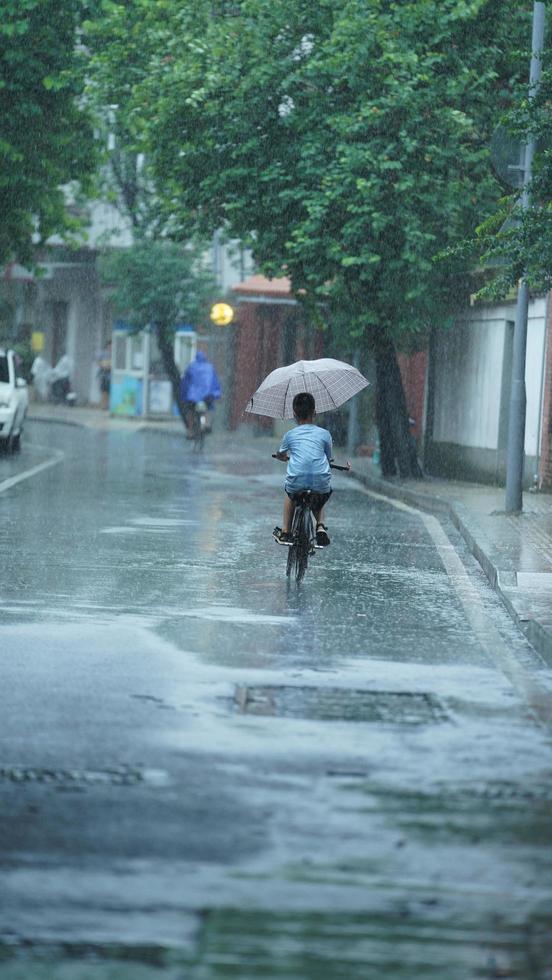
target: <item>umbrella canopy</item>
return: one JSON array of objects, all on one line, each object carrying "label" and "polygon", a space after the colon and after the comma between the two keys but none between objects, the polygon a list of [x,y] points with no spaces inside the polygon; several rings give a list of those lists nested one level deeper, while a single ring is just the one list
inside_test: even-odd
[{"label": "umbrella canopy", "polygon": [[353,366],[341,361],[330,358],[323,358],[315,360],[302,360],[288,366],[276,369],[269,374],[251,398],[246,408],[247,412],[267,416],[272,418],[293,419],[292,403],[295,395],[301,392],[309,392],[314,396],[317,413],[336,409],[368,385],[367,379]]}]

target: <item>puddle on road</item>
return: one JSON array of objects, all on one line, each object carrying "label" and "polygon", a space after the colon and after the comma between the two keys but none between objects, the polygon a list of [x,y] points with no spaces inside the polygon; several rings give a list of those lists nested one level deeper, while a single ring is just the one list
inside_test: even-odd
[{"label": "puddle on road", "polygon": [[158,980],[183,980],[183,955],[181,951],[155,946],[138,945],[134,946],[117,943],[88,943],[68,942],[51,944],[20,942],[15,936],[12,942],[0,942],[0,975],[3,980]]},{"label": "puddle on road", "polygon": [[437,898],[431,897],[414,902],[406,900],[389,909],[389,897],[382,895],[381,910],[370,915],[354,913],[291,913],[220,910],[207,914],[201,942],[200,969],[196,976],[202,980],[219,980],[232,976],[245,980],[258,980],[265,977],[280,980],[365,980],[386,976],[398,980],[462,980],[498,977],[527,978],[545,976],[538,968],[545,966],[551,945],[546,922],[506,924],[488,908],[482,916],[477,900],[460,915],[452,915]]},{"label": "puddle on road", "polygon": [[547,978],[551,951],[550,921],[545,911],[519,912],[509,908],[505,916],[496,911],[492,896],[473,896],[456,899],[448,895],[425,893],[405,895],[401,898],[383,891],[378,908],[370,912],[290,910],[208,909],[200,914],[182,913],[184,943],[180,949],[160,946],[76,943],[28,944],[16,937],[0,945],[0,969],[3,980],[192,980],[265,980],[366,980],[385,977],[402,980],[481,980],[504,977],[520,980]]},{"label": "puddle on road", "polygon": [[276,625],[291,624],[296,622],[296,617],[291,616],[254,613],[246,609],[236,607],[214,606],[202,607],[179,611],[178,616],[241,624],[255,624]]},{"label": "puddle on road", "polygon": [[180,518],[164,518],[138,517],[130,520],[131,524],[141,527],[160,527],[173,528],[182,526],[199,525],[199,520]]},{"label": "puddle on road", "polygon": [[281,980],[355,980],[387,977],[391,980],[481,980],[504,977],[520,980],[548,978],[552,949],[549,915],[546,910],[526,913],[509,909],[505,916],[495,907],[492,896],[452,896],[422,892],[399,897],[382,892],[378,909],[371,912],[346,911],[264,910],[224,908],[210,909],[195,916],[183,913],[183,933],[194,919],[194,931],[180,949],[160,946],[74,943],[28,944],[16,938],[0,944],[0,969],[2,980],[156,980]]},{"label": "puddle on road", "polygon": [[317,687],[283,686],[237,686],[234,699],[240,711],[247,714],[296,718],[320,721],[369,722],[418,725],[447,720],[447,716],[441,704],[433,695],[422,692],[394,692]]},{"label": "puddle on road", "polygon": [[172,528],[164,526],[150,525],[152,526],[121,526],[109,527],[101,529],[99,533],[106,535],[135,535],[156,534],[161,534],[165,535],[169,534]]},{"label": "puddle on road", "polygon": [[199,525],[199,520],[175,517],[153,517],[143,516],[129,519],[125,524],[105,527],[100,530],[100,534],[115,535],[167,534],[172,531],[176,531],[180,528]]}]

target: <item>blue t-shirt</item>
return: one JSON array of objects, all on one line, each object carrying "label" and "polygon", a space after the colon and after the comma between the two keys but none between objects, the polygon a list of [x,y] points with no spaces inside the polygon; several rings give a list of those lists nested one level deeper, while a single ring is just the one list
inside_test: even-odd
[{"label": "blue t-shirt", "polygon": [[285,434],[281,443],[280,452],[289,454],[289,459],[285,484],[286,491],[293,492],[303,489],[311,489],[320,493],[330,492],[331,472],[329,462],[332,457],[332,439],[330,433],[324,428],[311,424],[301,424],[292,429]]}]

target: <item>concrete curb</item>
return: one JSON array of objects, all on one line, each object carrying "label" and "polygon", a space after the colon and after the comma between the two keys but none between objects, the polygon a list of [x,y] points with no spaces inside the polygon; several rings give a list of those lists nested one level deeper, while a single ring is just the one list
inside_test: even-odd
[{"label": "concrete curb", "polygon": [[89,427],[85,423],[77,420],[73,420],[58,418],[51,418],[31,415],[27,413],[26,422],[33,422],[52,424],[58,424],[75,427],[85,428]]},{"label": "concrete curb", "polygon": [[371,489],[387,497],[399,500],[421,510],[438,515],[448,517],[464,539],[471,553],[479,563],[491,585],[500,596],[510,616],[536,650],[548,665],[552,667],[552,631],[537,620],[522,617],[516,607],[515,603],[505,590],[511,583],[512,574],[510,570],[499,569],[488,555],[483,544],[477,540],[469,526],[469,520],[462,505],[452,503],[422,491],[416,491],[383,479],[360,473],[353,470],[349,475]]},{"label": "concrete curb", "polygon": [[[28,414],[26,421],[50,424],[56,424],[74,427],[84,428],[92,432],[121,431],[121,429],[114,426],[110,428],[109,421],[105,426],[93,425],[81,420],[57,417],[36,416]],[[164,427],[158,423],[154,422],[150,424],[146,421],[140,421],[128,426],[127,431],[136,433],[146,431],[152,431],[166,435],[174,436],[183,433],[183,429],[177,426],[173,429]]]}]

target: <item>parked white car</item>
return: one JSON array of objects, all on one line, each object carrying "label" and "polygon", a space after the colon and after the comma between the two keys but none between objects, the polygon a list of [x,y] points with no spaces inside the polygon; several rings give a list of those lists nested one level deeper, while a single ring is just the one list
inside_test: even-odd
[{"label": "parked white car", "polygon": [[21,436],[28,407],[28,390],[26,381],[22,378],[17,376],[16,367],[16,357],[13,351],[0,348],[0,448],[6,452],[18,451],[20,447]]}]

